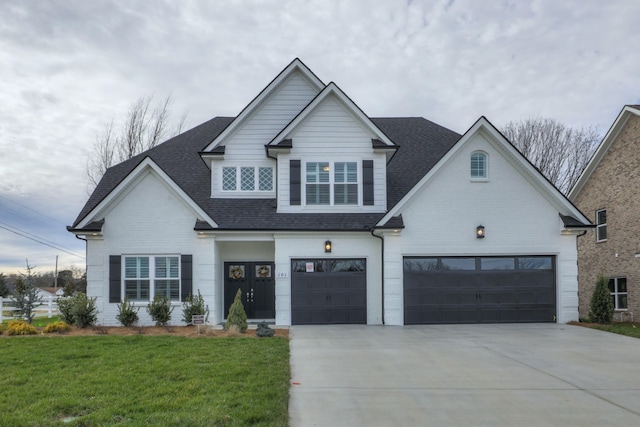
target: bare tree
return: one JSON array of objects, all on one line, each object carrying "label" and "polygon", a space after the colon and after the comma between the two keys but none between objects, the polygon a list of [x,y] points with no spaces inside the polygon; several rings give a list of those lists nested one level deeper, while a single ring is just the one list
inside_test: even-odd
[{"label": "bare tree", "polygon": [[97,135],[92,156],[88,159],[86,172],[87,178],[87,189],[89,193],[93,190],[109,167],[133,157],[142,152],[154,147],[166,139],[181,133],[187,118],[186,111],[172,128],[170,124],[171,108],[172,99],[170,95],[154,107],[152,104],[153,96],[141,97],[131,105],[120,131],[116,131],[113,120],[107,125],[101,135]]},{"label": "bare tree", "polygon": [[573,129],[551,118],[531,118],[518,122],[510,122],[502,129],[503,133],[524,156],[533,164],[565,195],[569,192],[578,179],[597,147],[600,136],[596,128],[592,127]]}]

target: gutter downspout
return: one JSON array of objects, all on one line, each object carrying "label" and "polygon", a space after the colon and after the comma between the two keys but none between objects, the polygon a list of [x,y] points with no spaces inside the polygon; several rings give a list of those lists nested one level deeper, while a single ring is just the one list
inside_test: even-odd
[{"label": "gutter downspout", "polygon": [[382,325],[385,326],[385,306],[384,302],[385,298],[384,279],[384,275],[385,271],[384,267],[385,257],[385,253],[384,249],[385,247],[384,242],[385,244],[384,237],[374,234],[376,228],[371,228],[371,236],[381,239],[381,292],[382,296],[381,303],[382,312],[381,313],[381,317]]}]

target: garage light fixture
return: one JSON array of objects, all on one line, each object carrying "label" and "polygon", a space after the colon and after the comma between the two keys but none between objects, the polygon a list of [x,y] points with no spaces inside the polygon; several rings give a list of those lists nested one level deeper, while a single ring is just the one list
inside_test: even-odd
[{"label": "garage light fixture", "polygon": [[325,243],[325,251],[326,253],[330,253],[332,249],[332,242],[328,240]]},{"label": "garage light fixture", "polygon": [[483,225],[479,225],[476,229],[476,236],[478,239],[486,237],[485,236],[485,228]]}]

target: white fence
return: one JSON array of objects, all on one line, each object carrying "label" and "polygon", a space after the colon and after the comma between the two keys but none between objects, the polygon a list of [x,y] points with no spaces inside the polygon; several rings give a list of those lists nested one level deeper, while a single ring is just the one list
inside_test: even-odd
[{"label": "white fence", "polygon": [[[34,310],[37,317],[42,317],[46,313],[47,317],[51,318],[55,315],[59,314],[57,302],[58,297],[52,296],[42,297],[42,301]],[[10,298],[5,298],[0,297],[0,322],[6,319],[13,319],[20,315],[14,312],[18,310],[10,304],[14,299]]]}]

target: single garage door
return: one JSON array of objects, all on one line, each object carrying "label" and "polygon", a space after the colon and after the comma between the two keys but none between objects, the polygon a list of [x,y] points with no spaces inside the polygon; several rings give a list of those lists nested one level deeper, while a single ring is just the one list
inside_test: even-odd
[{"label": "single garage door", "polygon": [[296,325],[311,324],[366,324],[366,263],[364,259],[300,259],[292,261],[292,275],[291,279],[292,293],[292,324]]},{"label": "single garage door", "polygon": [[555,256],[514,256],[512,257],[404,257],[404,324],[490,323],[554,322],[556,313],[555,270]]}]

